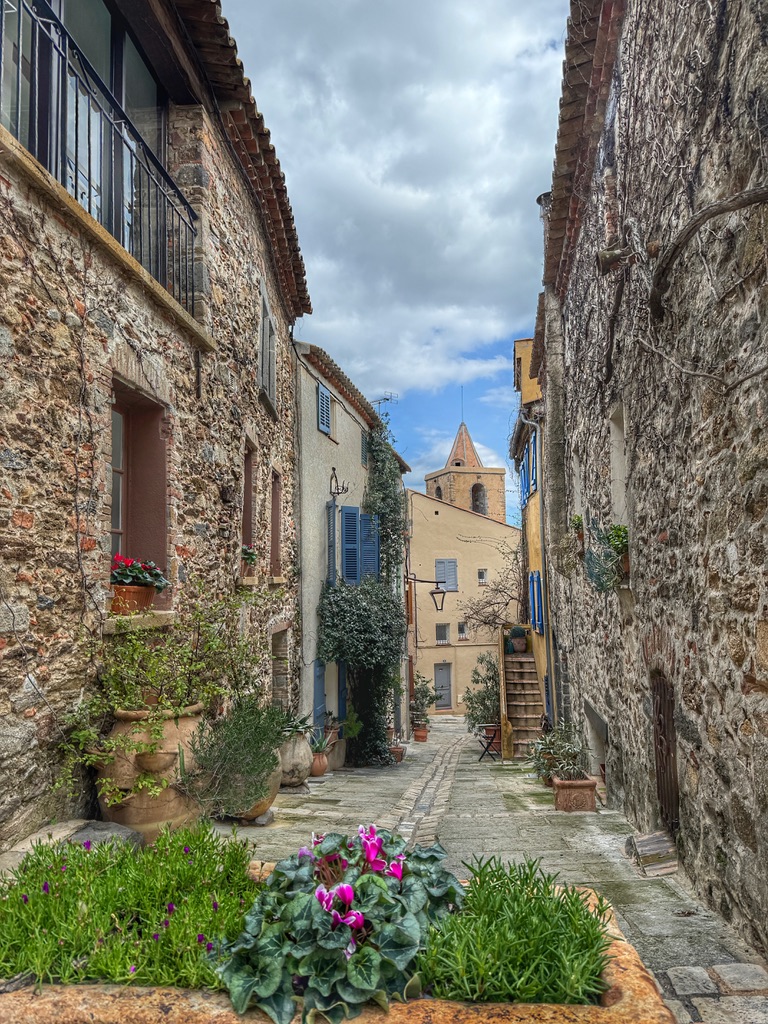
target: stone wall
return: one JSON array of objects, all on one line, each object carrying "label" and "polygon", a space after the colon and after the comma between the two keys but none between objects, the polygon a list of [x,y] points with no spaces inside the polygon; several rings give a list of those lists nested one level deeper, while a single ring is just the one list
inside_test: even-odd
[{"label": "stone wall", "polygon": [[[191,576],[202,576],[212,594],[233,591],[239,578],[245,449],[253,447],[254,537],[260,558],[254,575],[268,587],[272,472],[281,474],[281,590],[274,588],[270,613],[248,623],[257,649],[270,650],[269,635],[281,629],[281,698],[291,688],[296,584],[294,425],[294,370],[289,334],[291,320],[280,293],[258,203],[219,126],[197,106],[170,110],[170,168],[199,213],[196,277],[198,325],[4,133],[0,141],[0,455],[0,850],[69,808],[51,788],[59,769],[57,745],[67,715],[93,683],[92,642],[101,636],[109,600],[111,395],[114,378],[162,405],[167,457],[167,572],[173,585],[161,606],[172,612]],[[277,362],[276,409],[260,400],[258,366],[262,287],[268,299],[276,334]],[[270,657],[266,652],[260,662],[264,680],[271,678]]]},{"label": "stone wall", "polygon": [[[765,183],[768,136],[768,21],[759,3],[649,3],[627,0],[618,50],[591,177],[571,200],[564,260],[570,273],[549,279],[545,390],[550,452],[565,444],[564,458],[545,459],[549,536],[553,554],[550,582],[558,664],[566,665],[577,719],[586,700],[608,724],[607,776],[609,797],[645,832],[660,827],[651,679],[658,672],[673,686],[680,818],[678,846],[682,863],[700,893],[753,942],[768,947],[768,574],[766,551],[768,480],[766,336],[768,207],[763,203],[711,218],[684,245],[670,271],[662,318],[651,314],[650,298],[658,263],[689,220],[711,203]],[[569,515],[583,511],[586,526],[624,520],[629,527],[630,583],[598,594],[562,539]],[[604,276],[596,270],[596,254],[605,249],[624,250]],[[625,444],[616,451],[618,413],[623,413]],[[627,511],[616,509],[623,474]],[[569,152],[561,136],[557,160]]]}]

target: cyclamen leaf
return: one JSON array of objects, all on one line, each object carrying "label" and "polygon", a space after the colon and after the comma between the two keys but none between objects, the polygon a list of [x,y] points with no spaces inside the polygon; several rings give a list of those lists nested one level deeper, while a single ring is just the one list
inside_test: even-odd
[{"label": "cyclamen leaf", "polygon": [[272,996],[277,990],[280,985],[283,975],[283,965],[281,959],[259,958],[257,965],[251,964],[254,984],[251,990],[261,999]]},{"label": "cyclamen leaf", "polygon": [[309,978],[308,986],[326,997],[330,996],[334,984],[345,977],[347,966],[343,954],[338,953],[334,956],[329,956],[327,952],[318,950],[304,957],[298,964],[298,972],[300,976]]},{"label": "cyclamen leaf", "polygon": [[270,1017],[274,1024],[290,1024],[295,1014],[297,1001],[291,993],[290,976],[287,976],[287,984],[282,985],[272,996],[258,1000],[257,1004],[260,1009]]},{"label": "cyclamen leaf", "polygon": [[227,979],[221,976],[227,985],[232,1003],[235,1010],[238,1014],[244,1014],[248,1007],[257,984],[257,978],[244,970],[232,971]]},{"label": "cyclamen leaf", "polygon": [[343,848],[346,852],[346,837],[337,833],[328,833],[321,843],[314,849],[315,856],[327,856],[338,852]]},{"label": "cyclamen leaf", "polygon": [[423,882],[415,876],[409,875],[403,879],[400,895],[408,910],[415,914],[423,908],[428,900],[428,892]]},{"label": "cyclamen leaf", "polygon": [[256,948],[260,957],[270,957],[282,959],[286,943],[285,940],[284,927],[280,922],[265,926],[258,941]]},{"label": "cyclamen leaf", "polygon": [[311,927],[312,923],[314,905],[320,905],[314,896],[307,893],[296,893],[285,905],[281,913],[281,920],[289,924],[292,930]]},{"label": "cyclamen leaf", "polygon": [[415,956],[420,947],[420,930],[417,919],[411,914],[407,914],[395,925],[385,925],[381,928],[377,941],[379,951],[384,959],[389,960],[400,970],[404,970]]},{"label": "cyclamen leaf", "polygon": [[381,963],[381,955],[369,945],[359,948],[349,959],[347,967],[347,978],[350,984],[358,988],[369,992],[375,990],[379,983]]}]

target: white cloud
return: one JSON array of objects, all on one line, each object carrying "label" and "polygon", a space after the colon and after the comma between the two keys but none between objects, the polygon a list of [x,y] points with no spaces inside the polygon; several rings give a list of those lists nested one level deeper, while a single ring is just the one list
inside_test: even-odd
[{"label": "white cloud", "polygon": [[550,185],[567,0],[541,0],[535,5],[510,5],[507,0],[484,0],[471,6],[464,0],[393,0],[375,5],[365,0],[284,0],[255,7],[250,0],[223,0],[223,7],[284,169],[306,265],[315,315],[297,326],[296,335],[325,347],[365,392],[437,390],[449,384],[484,379],[500,398],[512,361],[489,347],[528,328],[534,313],[541,272],[541,230],[535,198]]}]

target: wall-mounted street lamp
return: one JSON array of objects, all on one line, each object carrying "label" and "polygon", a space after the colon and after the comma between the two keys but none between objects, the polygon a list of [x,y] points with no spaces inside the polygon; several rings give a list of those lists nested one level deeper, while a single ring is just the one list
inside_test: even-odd
[{"label": "wall-mounted street lamp", "polygon": [[447,591],[441,585],[441,581],[428,580],[415,578],[415,575],[409,575],[408,579],[412,582],[430,583],[434,584],[433,588],[429,592],[437,611],[442,612]]}]

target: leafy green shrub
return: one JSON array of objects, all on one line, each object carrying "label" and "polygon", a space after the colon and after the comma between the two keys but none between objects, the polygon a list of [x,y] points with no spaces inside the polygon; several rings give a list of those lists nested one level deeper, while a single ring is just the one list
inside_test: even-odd
[{"label": "leafy green shrub", "polygon": [[236,941],[223,944],[220,955],[225,961],[218,969],[238,1013],[243,1013],[252,1002],[279,1024],[290,1024],[299,997],[303,997],[302,1021],[312,1020],[318,1012],[334,1023],[358,1014],[363,1004],[371,999],[384,1009],[392,998],[404,998],[413,976],[413,964],[419,949],[423,947],[430,927],[462,904],[463,892],[459,881],[441,866],[446,853],[438,844],[428,849],[417,847],[406,855],[404,838],[363,825],[353,839],[337,834],[314,837],[313,849],[302,848],[297,855],[279,862],[245,919],[245,930]]},{"label": "leafy green shrub", "polygon": [[472,689],[468,688],[464,694],[465,718],[470,731],[484,724],[499,724],[501,719],[500,702],[500,674],[497,658],[491,652],[484,652],[478,656],[477,663],[471,674]]},{"label": "leafy green shrub", "polygon": [[593,913],[586,906],[587,897],[575,889],[558,887],[555,876],[541,872],[538,860],[505,866],[496,857],[469,867],[471,878],[462,912],[440,921],[440,927],[430,929],[426,950],[418,956],[417,967],[423,985],[437,998],[478,1002],[506,1002],[566,1004],[594,1004],[606,987],[601,976],[609,960],[606,921],[610,907],[600,898]]},{"label": "leafy green shrub", "polygon": [[220,814],[238,817],[266,795],[268,778],[280,763],[276,752],[283,741],[284,714],[280,709],[266,704],[258,694],[237,696],[225,715],[202,724],[191,740],[191,747],[196,763],[195,770],[183,772],[183,783],[208,814]]},{"label": "leafy green shrub", "polygon": [[137,850],[127,844],[38,843],[11,874],[0,881],[0,978],[30,971],[39,981],[72,983],[97,980],[114,982],[197,987],[221,987],[210,959],[200,955],[223,938],[233,938],[242,927],[244,906],[250,904],[259,887],[246,874],[250,856],[247,843],[223,839],[206,825],[161,834],[154,845]]},{"label": "leafy green shrub", "polygon": [[412,716],[413,724],[427,726],[429,722],[428,711],[436,701],[439,695],[432,680],[417,671],[414,680],[413,697],[411,703]]},{"label": "leafy green shrub", "polygon": [[549,780],[555,775],[562,779],[571,780],[583,779],[587,777],[589,764],[589,749],[573,724],[562,721],[555,727],[530,744],[527,764],[542,780]]}]

